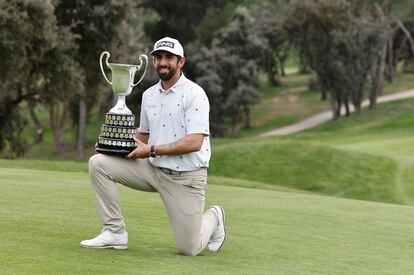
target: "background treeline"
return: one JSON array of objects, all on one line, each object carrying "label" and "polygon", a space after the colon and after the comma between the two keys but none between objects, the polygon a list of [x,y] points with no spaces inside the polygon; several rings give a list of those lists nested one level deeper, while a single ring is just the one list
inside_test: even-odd
[{"label": "background treeline", "polygon": [[[139,53],[148,53],[156,40],[164,36],[177,37],[184,45],[188,59],[184,74],[198,83],[206,90],[211,104],[211,130],[213,135],[220,137],[234,135],[238,124],[242,123],[244,127],[251,127],[251,108],[261,100],[260,76],[264,76],[271,85],[279,85],[279,79],[285,75],[285,63],[291,54],[298,55],[299,72],[314,74],[314,83],[321,92],[321,99],[330,101],[335,119],[341,115],[341,107],[345,106],[347,116],[351,104],[356,108],[356,118],[360,117],[361,101],[369,97],[371,108],[375,106],[377,96],[381,94],[384,80],[391,81],[397,65],[403,60],[407,70],[413,69],[414,43],[414,5],[411,1],[293,0],[254,1],[240,0],[173,1],[93,0],[66,1],[60,0],[0,0],[0,154],[4,157],[15,157],[21,155],[34,143],[41,142],[45,127],[52,130],[56,154],[65,154],[68,150],[68,143],[76,144],[78,158],[84,158],[86,126],[92,119],[102,119],[115,100],[110,87],[104,82],[100,72],[98,59],[101,52],[107,50],[111,53],[110,62],[137,64]],[[138,117],[142,92],[157,81],[156,73],[150,68],[145,79],[128,98],[128,104]],[[35,139],[30,141],[25,132],[30,124],[37,128]],[[71,140],[65,140],[64,131],[70,127],[78,130]]]}]

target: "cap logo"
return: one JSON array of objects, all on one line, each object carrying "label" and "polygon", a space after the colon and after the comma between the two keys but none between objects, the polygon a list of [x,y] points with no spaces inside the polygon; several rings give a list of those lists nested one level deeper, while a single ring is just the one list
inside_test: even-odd
[{"label": "cap logo", "polygon": [[156,48],[165,47],[174,48],[174,43],[169,41],[161,41],[157,43]]}]

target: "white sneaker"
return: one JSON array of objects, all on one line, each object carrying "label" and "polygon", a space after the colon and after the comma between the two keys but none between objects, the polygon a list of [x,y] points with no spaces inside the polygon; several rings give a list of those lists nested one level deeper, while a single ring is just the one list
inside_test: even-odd
[{"label": "white sneaker", "polygon": [[123,233],[113,233],[108,230],[103,230],[98,236],[93,239],[88,240],[84,240],[80,242],[80,246],[88,248],[106,248],[123,249],[127,249],[128,247],[128,234],[125,230]]},{"label": "white sneaker", "polygon": [[213,232],[208,242],[208,248],[209,250],[214,252],[218,252],[223,245],[226,237],[225,224],[225,216],[224,209],[220,206],[212,206],[209,211],[213,211],[217,215],[218,219],[218,224],[216,228]]}]

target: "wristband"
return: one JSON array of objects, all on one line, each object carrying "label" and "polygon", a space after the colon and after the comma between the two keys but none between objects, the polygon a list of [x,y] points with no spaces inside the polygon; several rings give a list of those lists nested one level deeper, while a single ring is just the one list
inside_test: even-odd
[{"label": "wristband", "polygon": [[149,157],[155,158],[156,157],[154,145],[151,145],[150,150]]}]

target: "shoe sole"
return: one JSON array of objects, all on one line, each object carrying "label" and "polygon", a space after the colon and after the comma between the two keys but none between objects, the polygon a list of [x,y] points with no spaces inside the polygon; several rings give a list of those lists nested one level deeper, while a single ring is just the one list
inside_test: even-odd
[{"label": "shoe sole", "polygon": [[221,222],[223,222],[224,238],[222,243],[218,249],[215,251],[217,252],[221,249],[224,244],[224,243],[226,239],[226,237],[227,233],[226,235],[225,220],[225,213],[223,207],[219,206],[217,206],[220,210],[222,213],[223,221]]},{"label": "shoe sole", "polygon": [[128,248],[128,246],[126,245],[115,245],[99,246],[88,246],[80,244],[81,247],[95,249],[111,249],[124,250]]}]

